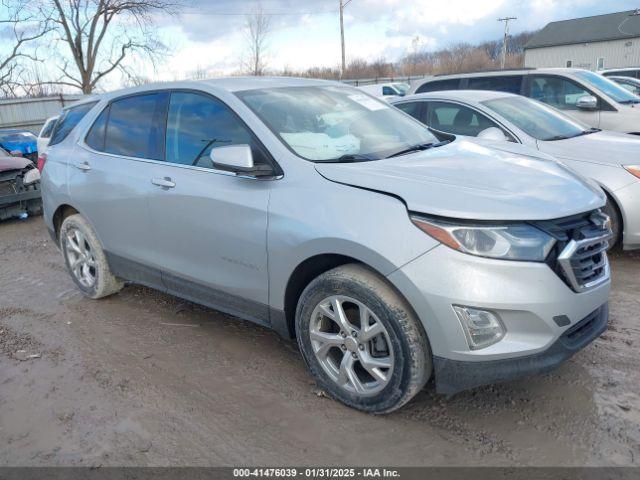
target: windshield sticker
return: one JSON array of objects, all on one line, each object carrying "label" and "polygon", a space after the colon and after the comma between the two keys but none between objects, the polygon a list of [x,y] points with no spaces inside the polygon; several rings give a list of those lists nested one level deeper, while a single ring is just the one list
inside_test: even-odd
[{"label": "windshield sticker", "polygon": [[324,133],[302,132],[304,133],[280,133],[281,137],[299,154],[311,160],[324,160],[332,158],[337,158],[343,155],[355,154],[359,152],[360,148],[360,140],[356,137],[350,134],[335,138],[333,138]]},{"label": "windshield sticker", "polygon": [[348,98],[357,103],[363,106],[371,111],[375,111],[385,109],[389,106],[385,104],[366,95],[362,94],[349,95]]}]

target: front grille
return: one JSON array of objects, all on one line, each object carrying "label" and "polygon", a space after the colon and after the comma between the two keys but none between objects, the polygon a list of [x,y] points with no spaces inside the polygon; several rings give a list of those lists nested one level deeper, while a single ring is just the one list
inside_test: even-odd
[{"label": "front grille", "polygon": [[609,267],[606,252],[609,245],[608,241],[611,236],[611,231],[608,227],[607,216],[598,211],[551,221],[537,222],[537,226],[556,238],[557,242],[555,251],[547,261],[557,274],[576,292],[581,292],[594,287],[608,280],[609,276]]}]

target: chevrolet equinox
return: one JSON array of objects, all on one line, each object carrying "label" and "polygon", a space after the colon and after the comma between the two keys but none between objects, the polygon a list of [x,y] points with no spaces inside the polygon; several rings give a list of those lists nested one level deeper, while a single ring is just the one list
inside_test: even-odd
[{"label": "chevrolet equinox", "polygon": [[607,327],[610,278],[606,249],[610,233],[603,192],[552,158],[517,145],[497,151],[456,137],[440,138],[407,114],[354,88],[331,82],[304,79],[230,78],[145,86],[91,97],[63,111],[53,133],[46,158],[41,159],[45,223],[61,250],[72,280],[87,297],[96,299],[117,293],[127,281],[145,285],[272,328],[297,342],[307,366],[321,388],[345,404],[369,412],[391,412],[407,402],[433,377],[437,391],[445,394],[549,370],[595,339]]}]

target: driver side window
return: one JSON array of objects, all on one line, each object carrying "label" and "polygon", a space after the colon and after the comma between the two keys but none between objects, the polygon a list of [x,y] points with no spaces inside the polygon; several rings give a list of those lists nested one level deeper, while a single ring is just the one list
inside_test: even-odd
[{"label": "driver side window", "polygon": [[593,95],[577,84],[565,78],[554,76],[534,76],[531,82],[531,98],[547,104],[562,110],[577,110],[576,104],[578,99],[586,95]]},{"label": "driver side window", "polygon": [[436,130],[457,135],[461,135],[474,137],[484,130],[493,127],[502,130],[506,135],[510,137],[499,125],[480,113],[472,109],[462,105],[446,102],[435,102],[429,102],[427,117],[427,125]]},{"label": "driver side window", "polygon": [[223,146],[247,144],[251,146],[255,164],[263,164],[268,163],[266,156],[247,128],[225,104],[209,96],[191,92],[172,92],[170,100],[166,136],[166,162],[212,169],[216,168],[210,158],[210,153],[212,149]]}]

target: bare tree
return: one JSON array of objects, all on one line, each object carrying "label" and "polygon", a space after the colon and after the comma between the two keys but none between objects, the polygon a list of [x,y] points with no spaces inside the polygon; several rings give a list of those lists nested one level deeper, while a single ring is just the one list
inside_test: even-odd
[{"label": "bare tree", "polygon": [[[57,39],[68,46],[71,56],[71,61],[63,60],[59,76],[53,83],[79,88],[84,93],[91,93],[100,81],[113,72],[119,69],[127,77],[138,77],[126,67],[124,60],[129,56],[141,55],[150,59],[153,65],[166,48],[156,37],[154,30],[154,15],[162,13],[173,14],[177,5],[175,1],[168,0],[48,0],[42,10],[44,16],[50,15],[54,23]],[[50,7],[50,12],[46,12],[46,4]]]},{"label": "bare tree", "polygon": [[248,71],[251,75],[259,76],[264,74],[267,66],[266,56],[268,47],[268,38],[271,32],[271,22],[269,16],[265,15],[260,4],[258,4],[251,14],[246,17],[246,38],[248,46],[248,58],[245,62],[244,69]]},{"label": "bare tree", "polygon": [[28,0],[1,0],[0,5],[0,38],[3,38],[3,43],[10,45],[8,51],[0,56],[0,93],[6,95],[15,95],[20,83],[19,79],[25,71],[25,62],[32,62],[38,60],[32,50],[26,50],[37,40],[47,34],[50,28],[48,20],[41,20],[28,9]]}]

